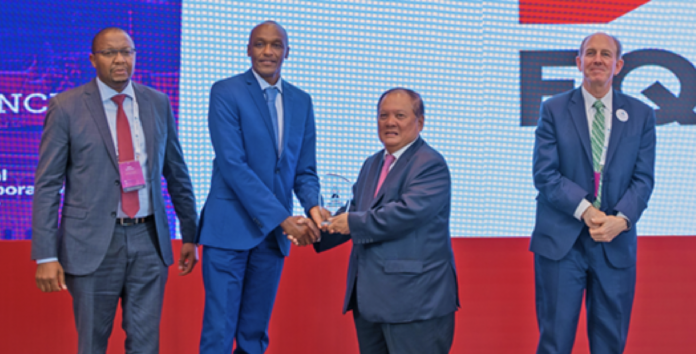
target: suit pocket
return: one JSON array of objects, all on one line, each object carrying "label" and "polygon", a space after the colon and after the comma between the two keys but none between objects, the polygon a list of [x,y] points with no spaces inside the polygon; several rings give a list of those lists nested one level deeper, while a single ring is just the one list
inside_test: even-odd
[{"label": "suit pocket", "polygon": [[65,217],[69,217],[79,219],[83,219],[86,217],[87,213],[87,209],[82,208],[73,206],[65,205],[64,204],[62,211],[62,216]]},{"label": "suit pocket", "polygon": [[416,260],[385,260],[384,263],[384,273],[399,273],[418,274],[423,272],[423,262]]},{"label": "suit pocket", "polygon": [[215,199],[216,198],[220,199],[233,200],[237,200],[238,198],[234,192],[232,190],[228,189],[219,189],[214,192]]}]

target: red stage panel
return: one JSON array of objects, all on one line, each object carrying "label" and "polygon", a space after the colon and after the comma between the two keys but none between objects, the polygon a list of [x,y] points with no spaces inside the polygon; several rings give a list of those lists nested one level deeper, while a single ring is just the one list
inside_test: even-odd
[{"label": "red stage panel", "polygon": [[608,23],[624,15],[649,2],[651,0],[519,0],[519,24],[577,24]]},{"label": "red stage panel", "polygon": [[[528,238],[456,238],[453,242],[457,264],[462,307],[458,313],[453,353],[534,353],[537,334],[534,309],[533,256],[527,250]],[[305,353],[358,353],[351,316],[340,315],[350,246],[344,245],[334,251],[318,255],[310,249],[295,249],[287,260],[270,329],[271,335],[270,354]],[[640,237],[639,242],[637,292],[627,350],[628,354],[691,353],[696,346],[696,302],[696,237]],[[0,278],[0,353],[74,353],[76,349],[76,336],[71,308],[71,297],[66,293],[43,294],[34,286],[33,275],[36,267],[30,259],[30,243],[26,241],[5,241],[0,243],[0,258],[7,264]],[[192,276],[180,277],[172,266],[166,294],[162,326],[161,353],[196,353],[203,311],[203,289],[199,266]],[[118,319],[108,354],[123,353],[123,333]],[[574,353],[588,353],[587,341],[582,320]],[[175,240],[175,253],[180,244]]]}]

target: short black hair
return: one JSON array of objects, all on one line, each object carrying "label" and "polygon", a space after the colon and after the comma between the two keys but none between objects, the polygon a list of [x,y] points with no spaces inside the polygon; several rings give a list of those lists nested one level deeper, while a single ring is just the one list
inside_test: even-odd
[{"label": "short black hair", "polygon": [[419,118],[424,117],[425,111],[424,103],[420,94],[410,89],[405,88],[401,87],[396,87],[386,91],[380,96],[377,107],[378,111],[379,111],[382,100],[388,95],[394,92],[400,91],[406,93],[411,99],[413,106],[413,111],[415,115]]},{"label": "short black hair", "polygon": [[586,43],[590,38],[596,35],[601,34],[607,36],[613,40],[617,48],[616,59],[621,59],[622,55],[622,45],[618,38],[612,35],[602,32],[596,32],[594,33],[589,35],[585,37],[581,43],[578,54],[581,57],[583,54],[583,50]]},{"label": "short black hair", "polygon": [[121,32],[127,35],[131,40],[131,42],[134,41],[130,37],[126,31],[121,28],[117,27],[108,27],[99,31],[93,38],[91,45],[91,51],[94,55],[95,53],[97,40],[102,36],[107,33],[115,31]]}]

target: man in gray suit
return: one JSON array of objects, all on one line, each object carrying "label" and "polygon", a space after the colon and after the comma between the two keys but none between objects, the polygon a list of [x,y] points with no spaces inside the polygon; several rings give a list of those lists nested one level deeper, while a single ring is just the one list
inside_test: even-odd
[{"label": "man in gray suit", "polygon": [[[32,259],[37,260],[36,283],[43,292],[69,290],[73,298],[79,353],[105,353],[119,300],[123,309],[123,326],[127,336],[125,345],[127,353],[157,353],[159,349],[159,327],[164,289],[168,274],[167,266],[173,263],[170,235],[161,184],[161,175],[165,178],[179,220],[183,243],[179,265],[182,275],[189,274],[197,260],[194,238],[197,218],[193,190],[177,136],[171,105],[166,95],[130,80],[135,64],[135,46],[129,35],[119,28],[106,28],[93,38],[90,60],[97,71],[97,78],[84,85],[57,95],[51,100],[45,120],[36,175],[33,205],[33,222]],[[63,184],[65,188],[61,221],[57,222]]]}]

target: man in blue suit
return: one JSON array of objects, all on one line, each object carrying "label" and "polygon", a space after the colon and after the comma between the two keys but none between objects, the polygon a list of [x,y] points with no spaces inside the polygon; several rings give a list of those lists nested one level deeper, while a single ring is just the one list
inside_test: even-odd
[{"label": "man in blue suit", "polygon": [[304,218],[292,216],[292,190],[308,214],[321,223],[321,212],[318,206],[319,184],[316,172],[314,115],[310,96],[281,78],[281,65],[289,55],[288,39],[285,30],[275,22],[269,21],[258,25],[251,31],[247,51],[253,68],[245,73],[214,83],[210,93],[209,128],[215,155],[210,192],[200,218],[198,242],[204,246],[202,268],[206,297],[200,348],[201,353],[230,353],[236,340],[236,353],[264,353],[269,341],[267,330],[285,257],[289,254],[290,246],[286,233],[302,245],[313,243],[319,237],[319,231],[312,221],[298,222]]},{"label": "man in blue suit", "polygon": [[458,306],[458,294],[456,272],[449,231],[451,180],[446,160],[419,136],[424,124],[424,106],[420,95],[412,90],[396,88],[383,93],[378,104],[378,132],[384,148],[365,161],[353,189],[354,198],[348,211],[330,219],[330,225],[324,227],[330,234],[325,234],[315,248],[319,252],[329,249],[349,240],[353,240],[343,312],[352,310],[361,354],[392,353],[447,354],[451,348],[454,332],[454,314]]},{"label": "man in blue suit", "polygon": [[529,249],[535,253],[536,308],[540,335],[537,353],[571,353],[583,296],[586,296],[588,334],[591,353],[622,353],[625,347],[635,289],[636,269],[636,224],[647,205],[654,183],[655,145],[655,115],[651,108],[637,100],[612,89],[613,77],[622,69],[621,44],[617,39],[604,33],[594,33],[583,40],[576,62],[584,76],[582,87],[550,98],[542,104],[536,135],[533,163],[534,182],[538,191],[536,221]]}]

